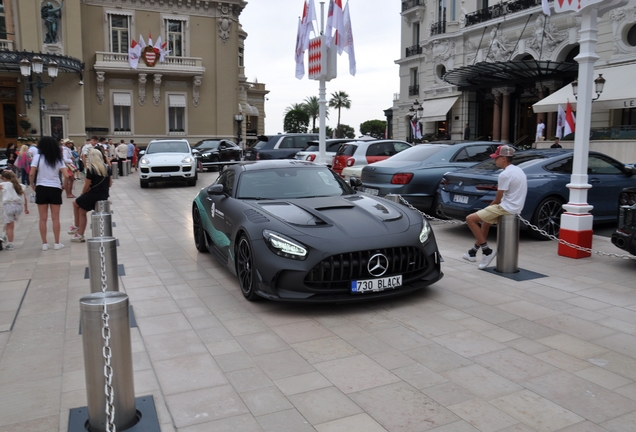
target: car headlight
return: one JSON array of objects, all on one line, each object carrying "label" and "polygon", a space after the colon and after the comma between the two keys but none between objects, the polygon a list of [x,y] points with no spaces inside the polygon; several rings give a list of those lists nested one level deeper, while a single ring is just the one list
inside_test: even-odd
[{"label": "car headlight", "polygon": [[424,219],[422,219],[423,223],[423,226],[419,236],[420,243],[424,243],[428,240],[430,232],[431,232],[431,228],[428,222]]},{"label": "car headlight", "polygon": [[263,236],[266,243],[271,251],[282,257],[298,260],[305,260],[308,250],[302,245],[280,234],[267,230],[263,230]]},{"label": "car headlight", "polygon": [[149,164],[149,160],[147,158],[143,157],[142,157],[139,162],[141,165],[145,165]]},{"label": "car headlight", "polygon": [[190,156],[188,156],[184,158],[181,162],[182,163],[191,163],[193,162],[193,158]]}]

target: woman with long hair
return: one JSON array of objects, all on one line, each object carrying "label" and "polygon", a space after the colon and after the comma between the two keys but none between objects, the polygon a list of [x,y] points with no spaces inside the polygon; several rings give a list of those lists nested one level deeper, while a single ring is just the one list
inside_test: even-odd
[{"label": "woman with long hair", "polygon": [[86,160],[86,175],[83,188],[82,193],[75,201],[73,205],[74,217],[74,225],[69,229],[68,233],[73,235],[71,242],[85,242],[84,234],[87,223],[87,212],[93,210],[98,201],[107,200],[109,196],[109,189],[112,185],[112,173],[110,168],[104,158],[104,154],[97,148],[89,150]]},{"label": "woman with long hair", "polygon": [[22,145],[18,154],[15,165],[19,169],[19,173],[21,180],[22,184],[29,186],[29,176],[31,161],[31,155],[29,152],[29,147],[26,145]]},{"label": "woman with long hair", "polygon": [[48,212],[50,208],[55,243],[53,249],[58,250],[63,248],[64,244],[60,243],[60,207],[62,203],[62,185],[66,183],[67,173],[67,168],[64,162],[58,140],[49,136],[43,136],[38,143],[38,154],[33,157],[29,178],[32,186],[35,190],[39,216],[39,228],[42,241],[42,248],[45,252],[50,249],[47,240],[47,224]]}]

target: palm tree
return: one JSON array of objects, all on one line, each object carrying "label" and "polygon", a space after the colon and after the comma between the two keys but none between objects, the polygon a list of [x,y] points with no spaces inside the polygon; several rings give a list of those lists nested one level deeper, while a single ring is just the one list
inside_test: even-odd
[{"label": "palm tree", "polygon": [[305,106],[305,104],[301,103],[294,103],[285,109],[284,113],[285,115],[291,111],[298,110],[306,111]]},{"label": "palm tree", "polygon": [[[305,110],[309,116],[312,121],[312,131],[316,131],[316,127],[315,123],[319,115],[319,100],[317,96],[311,96],[306,98],[304,104]],[[326,109],[325,115],[327,119],[329,115],[328,109]]]},{"label": "palm tree", "polygon": [[343,91],[339,91],[332,94],[328,104],[331,107],[338,109],[338,117],[337,126],[336,130],[339,131],[340,127],[340,117],[342,108],[350,109],[351,105],[351,101],[349,99],[349,95]]}]

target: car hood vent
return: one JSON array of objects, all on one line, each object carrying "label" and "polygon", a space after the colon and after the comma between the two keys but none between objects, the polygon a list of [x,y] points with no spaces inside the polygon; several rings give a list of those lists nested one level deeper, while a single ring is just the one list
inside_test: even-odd
[{"label": "car hood vent", "polygon": [[311,226],[324,225],[327,223],[315,215],[304,209],[291,203],[285,202],[270,202],[270,203],[259,204],[264,210],[283,220],[288,223],[301,226]]},{"label": "car hood vent", "polygon": [[251,223],[264,223],[269,222],[269,219],[261,213],[255,210],[251,209],[244,211],[245,215]]}]

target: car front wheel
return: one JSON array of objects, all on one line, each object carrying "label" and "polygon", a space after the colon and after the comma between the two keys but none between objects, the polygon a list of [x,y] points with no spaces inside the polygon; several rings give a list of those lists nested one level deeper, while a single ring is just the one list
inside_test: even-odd
[{"label": "car front wheel", "polygon": [[[558,237],[560,229],[560,217],[563,212],[563,203],[558,197],[548,197],[541,202],[535,211],[531,221],[532,224],[550,235]],[[549,240],[549,238],[534,230],[530,230],[533,237],[542,240]]]},{"label": "car front wheel", "polygon": [[257,300],[256,291],[256,272],[254,268],[254,261],[253,250],[250,242],[246,236],[242,235],[238,242],[236,257],[237,261],[237,272],[239,283],[242,293],[247,300],[252,301]]},{"label": "car front wheel", "polygon": [[196,249],[200,252],[207,253],[208,251],[206,244],[205,233],[203,227],[201,215],[198,208],[194,207],[193,210],[193,233],[195,245]]}]

